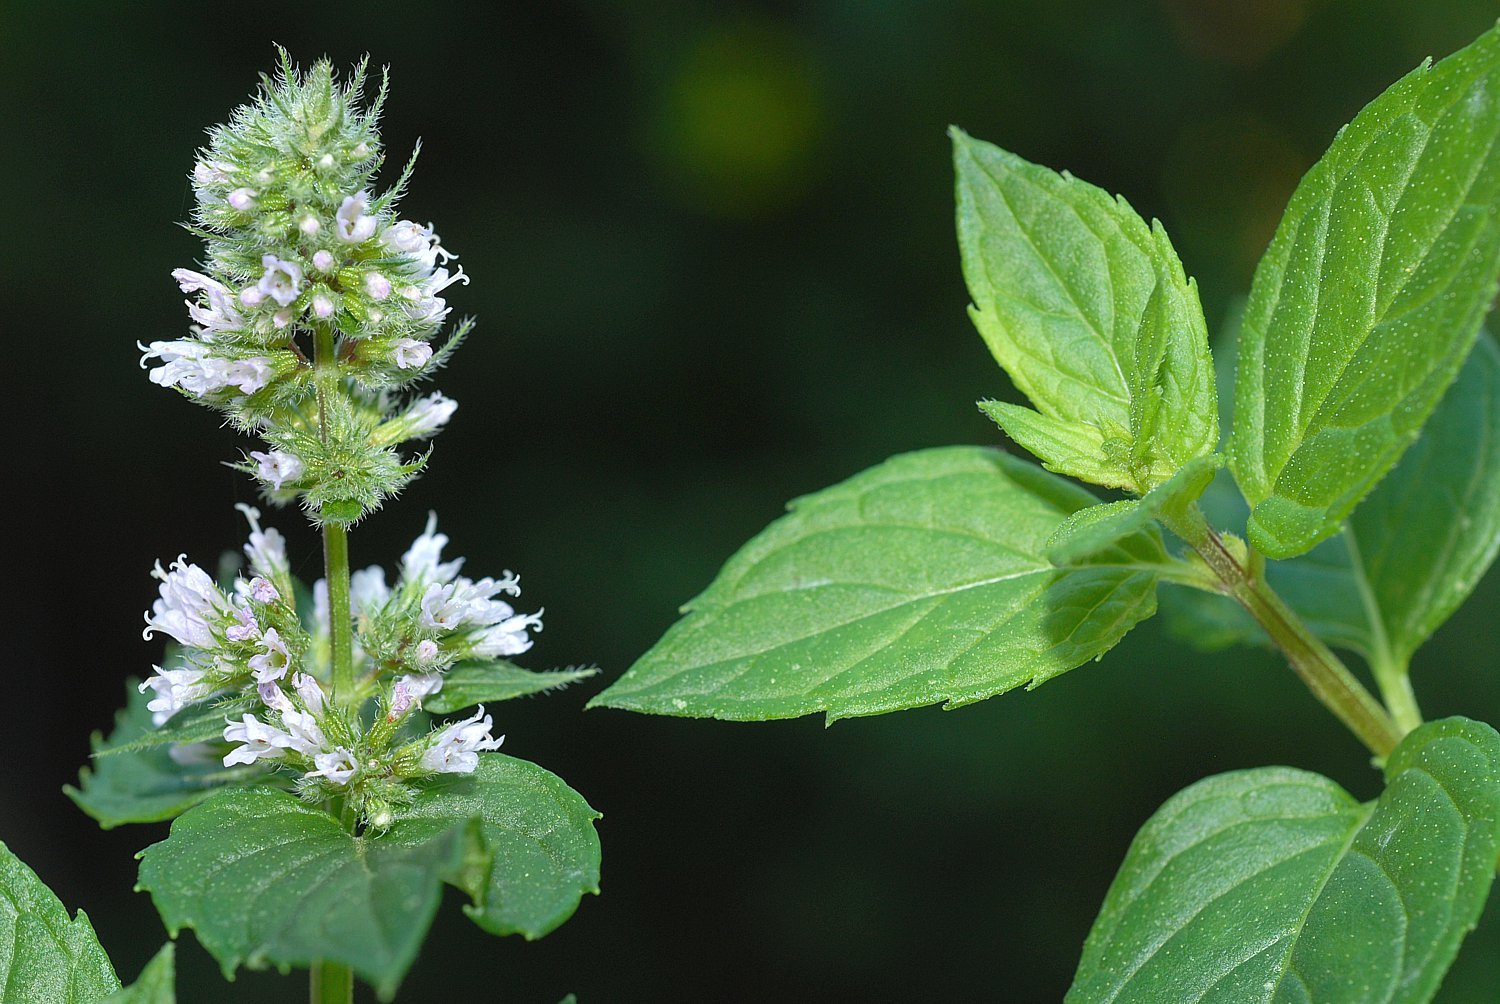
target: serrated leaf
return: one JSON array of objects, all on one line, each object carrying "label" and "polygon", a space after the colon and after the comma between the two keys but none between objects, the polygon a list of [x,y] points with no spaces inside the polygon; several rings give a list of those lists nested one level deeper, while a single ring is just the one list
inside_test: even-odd
[{"label": "serrated leaf", "polygon": [[222,791],[175,819],[168,838],[141,851],[138,887],[149,892],[172,936],[190,926],[230,979],[241,963],[252,968],[306,966],[318,960],[341,962],[374,986],[383,1000],[389,1000],[416,956],[440,900],[444,881],[459,883],[486,858],[475,824],[467,820],[407,834],[395,829],[375,837],[356,837],[346,832],[334,817],[280,790],[261,788]]},{"label": "serrated leaf", "polygon": [[479,767],[473,774],[450,779],[422,792],[413,804],[399,809],[391,832],[411,841],[472,818],[480,820],[480,836],[494,863],[488,870],[476,870],[460,885],[475,902],[465,910],[480,927],[496,935],[520,934],[529,939],[542,937],[570,918],[585,893],[598,894],[600,847],[594,821],[601,816],[557,776],[530,762],[492,753],[480,755]]},{"label": "serrated leaf", "polygon": [[83,910],[70,919],[65,907],[37,875],[0,842],[0,999],[7,1004],[84,1004],[105,999],[121,985]]},{"label": "serrated leaf", "polygon": [[592,668],[534,672],[505,661],[461,663],[448,670],[444,677],[442,690],[423,700],[424,709],[441,714],[455,712],[478,704],[495,702],[564,687],[597,674],[598,670]]},{"label": "serrated leaf", "polygon": [[138,692],[135,679],[127,682],[127,705],[116,714],[116,726],[107,741],[97,731],[90,740],[95,756],[92,765],[81,768],[78,787],[64,786],[64,792],[105,830],[122,824],[157,822],[173,818],[225,786],[245,786],[264,782],[265,771],[255,767],[227,769],[211,752],[198,757],[174,759],[170,750],[155,744],[116,755],[106,755],[117,746],[128,746],[156,733],[147,705],[149,697]]},{"label": "serrated leaf", "polygon": [[176,1004],[175,983],[175,944],[168,941],[148,963],[135,983],[116,992],[106,999],[105,1004]]},{"label": "serrated leaf", "polygon": [[958,235],[974,322],[998,362],[1038,410],[989,401],[981,405],[1006,431],[1054,471],[1142,494],[1169,477],[1184,463],[1214,450],[1218,439],[1216,393],[1204,319],[1197,295],[1161,225],[1148,226],[1125,201],[1066,174],[1059,174],[953,129]]},{"label": "serrated leaf", "polygon": [[1072,1004],[1107,1002],[1212,1001],[1341,1004],[1413,1004],[1431,999],[1467,931],[1477,922],[1492,882],[1500,836],[1500,735],[1485,724],[1452,718],[1426,725],[1407,736],[1386,763],[1386,789],[1376,802],[1361,805],[1326,777],[1287,768],[1264,768],[1220,775],[1198,782],[1167,801],[1136,837],[1090,934],[1068,1000]]},{"label": "serrated leaf", "polygon": [[1081,563],[1128,535],[1144,530],[1157,518],[1179,514],[1199,498],[1213,480],[1223,460],[1217,454],[1190,460],[1170,478],[1139,499],[1100,504],[1080,511],[1067,518],[1049,538],[1046,544],[1046,554],[1055,565],[1063,566]]},{"label": "serrated leaf", "polygon": [[807,496],[731,558],[706,592],[686,606],[689,615],[591,704],[664,714],[756,721],[825,712],[830,720],[944,702],[956,707],[1026,684],[1034,686],[1100,655],[1155,609],[1156,566],[1167,558],[1154,529],[1128,536],[1088,566],[1059,570],[1045,556],[1046,541],[1064,518],[1099,501],[1088,492],[1001,452],[974,447],[949,447],[900,455],[822,492]]},{"label": "serrated leaf", "polygon": [[1500,133],[1500,28],[1433,66],[1423,65],[1397,82],[1356,116],[1302,180],[1255,275],[1243,322],[1230,456],[1236,478],[1251,507],[1249,542],[1270,558],[1291,558],[1330,536],[1411,443],[1459,368],[1496,293],[1500,259],[1500,159],[1494,152]]},{"label": "serrated leaf", "polygon": [[[1434,411],[1415,444],[1350,518],[1343,532],[1291,560],[1267,563],[1267,581],[1327,644],[1355,651],[1368,660],[1400,667],[1470,594],[1500,551],[1500,351],[1487,335],[1480,338],[1456,382]],[[1227,643],[1265,640],[1256,625],[1222,597],[1178,595],[1166,604],[1185,637]],[[1246,513],[1233,488],[1221,477],[1205,497],[1205,508],[1217,526],[1242,524]]]}]

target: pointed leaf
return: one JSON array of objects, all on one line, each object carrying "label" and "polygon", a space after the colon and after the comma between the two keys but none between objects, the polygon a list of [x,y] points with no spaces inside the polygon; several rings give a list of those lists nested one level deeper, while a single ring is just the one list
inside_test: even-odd
[{"label": "pointed leaf", "polygon": [[232,720],[247,711],[255,710],[252,701],[238,699],[184,710],[160,726],[151,726],[132,739],[114,740],[95,751],[95,757],[107,757],[165,746],[172,746],[221,740],[227,718]]},{"label": "pointed leaf", "polygon": [[1046,541],[1064,518],[1099,501],[1092,494],[1001,452],[956,446],[900,455],[839,485],[793,502],[790,512],[740,550],[662,640],[591,704],[673,715],[762,720],[825,712],[830,719],[887,712],[943,701],[954,707],[1058,675],[1108,651],[1133,625],[1155,611],[1156,565],[1167,558],[1155,531],[1136,532],[1101,554],[1094,564],[1059,571],[1045,556]]},{"label": "pointed leaf", "polygon": [[129,746],[157,734],[146,706],[149,697],[138,692],[135,679],[127,682],[127,706],[116,715],[116,727],[106,742],[97,731],[90,741],[96,755],[91,765],[80,769],[79,787],[65,786],[64,792],[105,830],[122,824],[156,822],[173,818],[225,786],[242,786],[264,783],[265,771],[257,767],[225,769],[219,756],[210,750],[179,750],[175,752],[154,743],[117,755],[105,755],[118,746]]},{"label": "pointed leaf", "polygon": [[599,892],[600,845],[593,821],[601,816],[557,776],[534,764],[501,754],[481,754],[479,767],[473,774],[454,778],[422,792],[413,804],[399,809],[391,833],[411,842],[426,833],[440,833],[467,819],[480,820],[479,834],[494,863],[487,871],[473,871],[461,885],[475,903],[465,909],[480,927],[496,935],[520,934],[529,939],[542,937],[573,915],[583,894]]},{"label": "pointed leaf", "polygon": [[1084,562],[1124,537],[1147,528],[1155,518],[1180,514],[1204,493],[1223,461],[1217,454],[1190,460],[1170,478],[1150,491],[1140,499],[1101,504],[1079,511],[1063,522],[1047,541],[1046,554],[1053,563],[1062,566]]},{"label": "pointed leaf", "polygon": [[306,966],[319,959],[345,963],[389,1001],[415,958],[439,902],[443,881],[462,883],[466,873],[486,867],[488,857],[479,841],[477,824],[467,821],[405,835],[396,829],[378,836],[355,837],[346,832],[335,818],[280,790],[256,788],[221,791],[174,821],[168,838],[141,851],[138,887],[149,892],[172,936],[190,926],[230,979],[242,963],[252,968]]},{"label": "pointed leaf", "polygon": [[1410,444],[1459,368],[1495,295],[1500,261],[1500,158],[1494,151],[1500,132],[1500,28],[1434,66],[1418,67],[1361,111],[1301,182],[1256,273],[1243,322],[1230,456],[1232,469],[1253,510],[1248,525],[1249,542],[1271,558],[1291,558],[1331,535]]},{"label": "pointed leaf", "polygon": [[25,864],[0,842],[0,999],[7,1004],[82,1004],[103,1000],[120,986],[109,959],[101,947],[87,917],[81,910],[71,919],[62,903]]},{"label": "pointed leaf", "polygon": [[1386,791],[1373,803],[1361,805],[1326,777],[1286,768],[1264,768],[1208,777],[1168,800],[1136,837],[1090,934],[1068,1000],[1072,1004],[1103,1002],[1213,1001],[1342,1004],[1413,1004],[1431,999],[1466,933],[1477,922],[1492,882],[1500,836],[1500,735],[1483,723],[1453,717],[1423,726],[1408,736],[1386,763]]},{"label": "pointed leaf", "polygon": [[440,714],[452,713],[478,704],[495,702],[564,687],[597,674],[598,670],[590,668],[539,672],[530,671],[505,661],[461,663],[448,670],[443,679],[443,690],[423,700],[425,710]]},{"label": "pointed leaf", "polygon": [[168,941],[148,963],[135,983],[116,992],[107,999],[105,1004],[176,1004],[175,983],[175,943]]},{"label": "pointed leaf", "polygon": [[1197,294],[1160,224],[1149,226],[1122,200],[1066,174],[1059,174],[953,129],[958,231],[966,281],[973,301],[971,316],[994,356],[1038,410],[987,402],[984,407],[1006,432],[1041,458],[1049,469],[1141,494],[1165,480],[1184,463],[1214,450],[1218,439],[1216,395],[1204,321]]}]

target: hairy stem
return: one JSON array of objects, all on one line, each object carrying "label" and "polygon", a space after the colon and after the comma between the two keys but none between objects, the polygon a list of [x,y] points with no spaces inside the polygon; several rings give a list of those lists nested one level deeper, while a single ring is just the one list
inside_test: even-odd
[{"label": "hairy stem", "polygon": [[[336,699],[353,700],[352,623],[350,597],[350,572],[347,529],[343,524],[325,523],[322,529],[330,623],[332,689]],[[338,392],[338,364],[335,357],[334,331],[330,325],[317,325],[314,344],[320,435],[326,444],[329,437],[328,397]]]},{"label": "hairy stem", "polygon": [[1198,553],[1221,582],[1221,591],[1239,603],[1261,626],[1286,657],[1292,669],[1317,698],[1377,756],[1384,758],[1396,747],[1403,734],[1387,712],[1332,651],[1316,637],[1278,595],[1229,550],[1195,505],[1170,523],[1170,528]]},{"label": "hairy stem", "polygon": [[349,966],[337,962],[320,961],[313,964],[310,971],[310,1004],[353,1004],[353,974]]}]

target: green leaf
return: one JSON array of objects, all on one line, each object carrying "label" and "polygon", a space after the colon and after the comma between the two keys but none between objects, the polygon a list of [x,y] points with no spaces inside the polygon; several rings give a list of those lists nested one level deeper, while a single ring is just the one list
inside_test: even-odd
[{"label": "green leaf", "polygon": [[167,942],[146,966],[137,981],[107,998],[106,1004],[176,1004],[175,983],[175,943]]},{"label": "green leaf", "polygon": [[1038,410],[993,401],[980,405],[1011,437],[1041,458],[1049,469],[1142,495],[1190,460],[1213,451],[1218,441],[1216,394],[1204,320],[1197,292],[1159,223],[1149,227],[1124,201],[1077,179],[1028,162],[956,129],[950,130],[954,142],[958,235],[974,322],[996,359]]},{"label": "green leaf", "polygon": [[80,1004],[102,1000],[121,986],[83,910],[70,919],[64,906],[36,875],[0,842],[0,999],[7,1004]]},{"label": "green leaf", "polygon": [[520,934],[528,939],[541,938],[573,915],[584,893],[598,894],[600,846],[593,822],[601,816],[559,778],[535,764],[499,754],[482,754],[475,773],[450,779],[421,793],[412,805],[397,809],[397,820],[389,833],[411,842],[428,833],[440,833],[467,819],[479,819],[481,840],[494,861],[488,871],[474,870],[461,885],[475,903],[465,909],[478,925],[494,935]]},{"label": "green leaf", "polygon": [[[1413,653],[1466,599],[1500,551],[1500,352],[1491,338],[1481,336],[1460,375],[1398,465],[1354,512],[1343,532],[1291,560],[1268,563],[1267,581],[1326,643],[1357,652],[1368,661],[1404,668]],[[1165,603],[1185,637],[1227,643],[1265,640],[1251,619],[1221,597],[1177,595]],[[1205,508],[1218,526],[1242,524],[1246,513],[1232,487],[1220,478],[1205,497]]]},{"label": "green leaf", "polygon": [[465,874],[487,863],[475,824],[469,820],[405,835],[396,828],[377,837],[356,837],[346,832],[334,817],[281,791],[265,787],[222,791],[175,819],[168,838],[141,851],[138,888],[149,891],[171,935],[190,926],[230,979],[242,963],[252,968],[306,966],[319,959],[347,964],[389,1001],[416,956],[440,900],[443,881],[463,883]]},{"label": "green leaf", "polygon": [[1099,501],[1090,493],[1001,452],[974,447],[949,447],[899,455],[840,484],[792,503],[791,511],[742,548],[664,638],[591,704],[664,714],[756,721],[825,712],[830,721],[946,701],[953,708],[1026,684],[1036,685],[1107,652],[1135,623],[1154,613],[1158,564],[1168,559],[1155,530],[1139,531],[1100,554],[1093,565],[1059,570],[1045,556],[1045,542],[1066,517]]},{"label": "green leaf", "polygon": [[245,712],[255,710],[251,701],[238,699],[185,710],[159,727],[149,725],[149,714],[146,720],[148,728],[133,739],[114,742],[114,736],[109,744],[95,751],[95,757],[106,757],[164,746],[221,741],[227,719],[235,719]]},{"label": "green leaf", "polygon": [[181,763],[173,759],[171,751],[154,743],[117,755],[103,755],[120,746],[130,746],[159,733],[151,724],[151,714],[146,707],[150,697],[138,692],[135,679],[127,682],[127,706],[116,715],[116,728],[106,742],[97,731],[90,741],[95,755],[93,766],[80,769],[79,787],[65,786],[64,792],[105,830],[122,824],[155,822],[173,818],[227,785],[242,786],[265,782],[265,770],[255,767],[225,769],[220,759],[209,752]]},{"label": "green leaf", "polygon": [[1191,460],[1170,478],[1150,491],[1142,499],[1105,503],[1081,510],[1066,519],[1046,542],[1046,554],[1053,563],[1062,566],[1080,563],[1131,534],[1146,529],[1154,519],[1180,514],[1203,494],[1222,465],[1222,458],[1216,454]]},{"label": "green leaf", "polygon": [[495,702],[564,687],[597,674],[598,670],[592,668],[537,672],[527,670],[506,661],[459,663],[444,675],[443,690],[423,700],[425,710],[441,714],[451,713],[482,703]]},{"label": "green leaf", "polygon": [[1500,837],[1500,735],[1485,724],[1453,717],[1423,726],[1408,736],[1386,762],[1386,789],[1376,802],[1361,805],[1326,777],[1287,768],[1264,768],[1220,775],[1198,782],[1167,801],[1137,835],[1091,931],[1068,999],[1070,1003],[1196,1001],[1358,1004],[1431,1000],[1464,935],[1476,924],[1493,878]]},{"label": "green leaf", "polygon": [[1494,149],[1500,133],[1500,28],[1434,66],[1424,65],[1397,82],[1356,116],[1299,185],[1255,276],[1243,323],[1230,454],[1232,469],[1251,507],[1249,541],[1270,558],[1291,558],[1338,531],[1344,519],[1406,450],[1458,370],[1496,293],[1500,259],[1500,158]]}]

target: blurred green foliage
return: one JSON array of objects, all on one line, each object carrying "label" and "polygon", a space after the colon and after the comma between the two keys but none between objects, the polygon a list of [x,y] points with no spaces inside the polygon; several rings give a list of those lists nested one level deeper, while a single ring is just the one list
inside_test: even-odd
[{"label": "blurred green foliage", "polygon": [[[477,575],[514,567],[548,621],[529,668],[594,663],[611,679],[652,643],[732,551],[797,496],[908,448],[999,440],[972,401],[1017,397],[968,324],[953,228],[948,124],[1109,189],[1167,225],[1218,333],[1300,174],[1361,105],[1425,56],[1446,54],[1491,25],[1494,4],[1477,0],[1245,0],[803,3],[327,4],[254,7],[19,0],[0,7],[0,172],[8,220],[1,246],[10,431],[10,574],[26,600],[10,605],[6,699],[0,703],[0,836],[71,905],[85,907],[128,980],[163,938],[147,898],[133,893],[133,852],[161,835],[155,826],[100,832],[59,793],[114,710],[122,679],[161,655],[137,638],[153,560],[183,552],[204,563],[237,543],[248,481],[220,465],[238,452],[211,415],[151,386],[135,366],[134,341],[175,337],[186,325],[169,269],[190,264],[197,241],[183,230],[193,149],[273,62],[272,42],[347,64],[365,51],[394,72],[385,133],[394,155],[425,139],[407,211],[435,224],[476,281],[453,298],[481,326],[436,385],[462,404],[423,478],[353,534],[354,564],[393,563],[433,507]],[[1059,999],[1129,837],[1166,796],[1208,773],[1280,763],[1325,773],[1363,798],[1379,787],[1359,748],[1268,654],[1195,655],[1150,622],[1101,666],[950,714],[932,709],[851,722],[738,725],[579,711],[596,684],[505,705],[506,751],[557,771],[605,813],[603,894],[547,940],[492,942],[449,909],[406,985],[509,1000],[884,999]],[[1419,656],[1414,676],[1426,712],[1500,720],[1491,581]],[[1492,906],[1438,999],[1487,1002],[1500,979],[1500,912]],[[250,973],[226,989],[199,948],[179,952],[185,1000],[247,1001],[296,989]],[[315,539],[294,512],[278,516],[309,579],[319,574]]]}]

